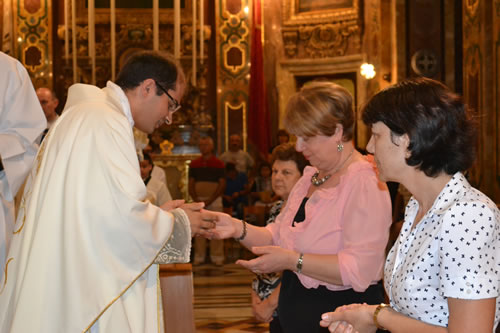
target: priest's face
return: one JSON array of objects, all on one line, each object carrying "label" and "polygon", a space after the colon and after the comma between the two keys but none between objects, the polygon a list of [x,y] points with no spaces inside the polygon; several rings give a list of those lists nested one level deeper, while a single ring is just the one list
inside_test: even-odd
[{"label": "priest's face", "polygon": [[[137,128],[147,133],[151,133],[157,128],[166,123],[169,124],[172,122],[172,116],[180,107],[180,102],[185,90],[185,82],[177,80],[175,89],[168,89],[151,79],[149,79],[144,81],[138,89],[137,94],[141,97],[136,100],[134,104],[138,111],[137,111],[131,106],[135,124]],[[164,92],[160,95],[157,95],[157,91]]]},{"label": "priest's face", "polygon": [[167,104],[166,108],[162,109],[160,113],[161,118],[157,120],[155,128],[161,127],[164,123],[171,124],[172,122],[173,113],[177,112],[181,108],[181,104],[180,102],[184,93],[185,88],[185,84],[183,80],[181,81],[177,80],[175,90],[165,88],[159,83],[157,83],[157,87],[163,92],[162,96],[167,98]]}]

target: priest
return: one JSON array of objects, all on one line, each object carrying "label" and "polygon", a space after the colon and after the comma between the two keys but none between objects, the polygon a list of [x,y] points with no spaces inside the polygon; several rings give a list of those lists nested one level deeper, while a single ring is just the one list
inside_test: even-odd
[{"label": "priest", "polygon": [[14,199],[30,170],[36,156],[40,136],[46,126],[46,120],[29,76],[26,70],[18,60],[0,52],[0,175],[0,281],[3,281],[3,276],[9,244],[13,232],[15,218]]},{"label": "priest", "polygon": [[69,89],[67,102],[61,115],[45,137],[28,180],[7,259],[5,279],[0,288],[0,332],[20,333],[30,332],[49,333],[92,332],[149,333],[163,331],[158,263],[185,262],[189,260],[191,236],[208,234],[207,230],[214,227],[216,219],[211,213],[202,209],[203,204],[185,204],[181,201],[171,201],[159,208],[145,199],[147,192],[142,179],[134,142],[133,125],[148,134],[165,122],[170,122],[174,111],[178,111],[185,86],[185,80],[181,68],[168,56],[154,52],[141,52],[131,57],[120,71],[115,82],[108,82],[104,89],[77,83]]}]

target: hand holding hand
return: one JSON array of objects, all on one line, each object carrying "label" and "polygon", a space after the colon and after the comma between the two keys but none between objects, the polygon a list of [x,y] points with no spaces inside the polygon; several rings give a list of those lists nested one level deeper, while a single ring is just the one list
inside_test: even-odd
[{"label": "hand holding hand", "polygon": [[250,250],[255,254],[260,256],[251,260],[237,260],[236,263],[258,274],[264,273],[279,272],[294,267],[294,262],[296,262],[298,255],[296,252],[276,246],[264,246],[260,247],[254,247]]},{"label": "hand holding hand", "polygon": [[229,215],[224,213],[218,212],[213,212],[217,217],[217,223],[215,229],[211,230],[213,240],[214,239],[225,239],[239,236],[238,232],[237,224],[243,224],[238,220],[233,218]]},{"label": "hand holding hand", "polygon": [[198,235],[210,238],[212,237],[211,229],[215,228],[218,219],[217,215],[213,212],[202,209],[205,203],[201,202],[199,203],[192,203],[184,204],[179,207],[184,210],[189,219],[191,227],[191,236],[193,237]]}]

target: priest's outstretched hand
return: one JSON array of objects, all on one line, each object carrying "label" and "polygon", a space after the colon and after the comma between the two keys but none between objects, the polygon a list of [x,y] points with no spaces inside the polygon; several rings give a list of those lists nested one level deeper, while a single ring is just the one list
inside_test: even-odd
[{"label": "priest's outstretched hand", "polygon": [[211,238],[212,234],[210,230],[214,228],[218,219],[217,215],[212,212],[203,209],[204,205],[204,202],[191,203],[187,203],[183,200],[173,200],[168,202],[161,206],[162,209],[169,211],[174,209],[179,208],[183,209],[189,219],[191,228],[191,236],[201,236]]}]

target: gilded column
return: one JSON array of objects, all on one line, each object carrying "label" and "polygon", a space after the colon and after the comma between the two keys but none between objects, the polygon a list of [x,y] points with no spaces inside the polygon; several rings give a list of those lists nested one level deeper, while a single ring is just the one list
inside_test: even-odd
[{"label": "gilded column", "polygon": [[241,133],[243,138],[244,150],[246,150],[247,136],[247,129],[246,122],[248,106],[248,90],[250,65],[249,60],[250,51],[249,16],[250,11],[248,7],[248,0],[217,0],[216,5],[216,19],[217,91],[218,147],[219,151],[227,150],[229,135],[233,133]]},{"label": "gilded column", "polygon": [[35,87],[45,86],[51,88],[53,83],[52,52],[52,27],[51,0],[17,0],[13,9],[14,23],[14,54],[26,67],[33,81]]}]

